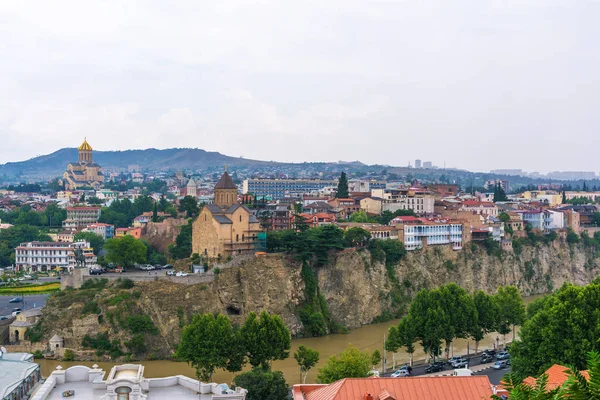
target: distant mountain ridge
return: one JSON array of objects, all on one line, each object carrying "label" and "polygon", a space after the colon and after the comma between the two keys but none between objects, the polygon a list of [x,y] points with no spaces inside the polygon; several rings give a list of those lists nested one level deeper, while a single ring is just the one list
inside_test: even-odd
[{"label": "distant mountain ridge", "polygon": [[[105,169],[125,169],[130,165],[139,165],[141,169],[158,170],[178,169],[187,170],[201,170],[213,167],[222,167],[226,165],[234,167],[243,167],[284,165],[284,163],[271,162],[227,156],[217,152],[208,152],[201,149],[185,148],[157,149],[152,148],[141,150],[107,151],[94,151],[93,160]],[[78,150],[74,148],[64,148],[47,155],[38,156],[25,161],[7,163],[0,165],[0,175],[8,176],[33,177],[45,179],[61,176],[66,169],[69,162],[78,160]]]}]

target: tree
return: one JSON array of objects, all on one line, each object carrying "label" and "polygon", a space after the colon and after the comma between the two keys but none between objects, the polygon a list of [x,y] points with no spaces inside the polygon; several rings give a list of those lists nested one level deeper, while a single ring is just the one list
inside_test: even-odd
[{"label": "tree", "polygon": [[244,363],[243,350],[240,346],[241,342],[239,332],[232,325],[230,320],[222,314],[215,315],[207,313],[202,315],[198,314],[194,315],[190,324],[184,327],[181,334],[181,339],[176,352],[177,357],[187,362],[196,369],[196,375],[199,380],[206,382],[212,382],[211,377],[216,369],[222,369],[232,372],[240,371]]},{"label": "tree", "polygon": [[414,343],[418,340],[415,324],[411,315],[409,314],[400,320],[399,324],[396,326],[392,326],[389,331],[389,335],[385,345],[386,350],[396,352],[399,348],[404,347],[406,351],[410,356],[410,366],[413,362],[413,355],[415,351]]},{"label": "tree", "polygon": [[298,349],[294,354],[294,358],[297,362],[300,368],[302,383],[305,384],[309,372],[318,362],[320,357],[319,352],[311,348],[300,345]]},{"label": "tree", "polygon": [[497,183],[495,186],[494,196],[493,201],[496,202],[501,202],[508,201],[508,198],[501,184]]},{"label": "tree", "polygon": [[471,336],[475,341],[475,353],[477,353],[479,341],[483,339],[485,335],[496,330],[499,318],[500,310],[498,305],[493,297],[480,290],[474,294],[473,298],[475,307],[477,312],[477,318],[472,327]]},{"label": "tree", "polygon": [[158,203],[158,211],[161,212],[167,212],[167,209],[171,208],[172,206],[170,202],[166,199],[164,195],[162,195]]},{"label": "tree", "polygon": [[187,225],[182,226],[180,232],[177,237],[175,243],[169,246],[169,252],[172,258],[177,259],[182,259],[186,258],[190,256],[192,251],[192,220],[190,219]]},{"label": "tree", "polygon": [[448,324],[448,318],[444,310],[441,305],[441,293],[437,290],[431,290],[423,289],[417,293],[410,305],[409,312],[415,327],[416,336],[420,341],[424,351],[434,359],[441,354],[441,344],[446,335]]},{"label": "tree", "polygon": [[347,230],[344,235],[347,246],[352,247],[364,247],[368,243],[371,238],[371,234],[367,230],[358,227],[354,227]]},{"label": "tree", "polygon": [[182,212],[186,212],[187,217],[190,218],[198,214],[200,207],[199,209],[198,203],[196,198],[188,195],[186,195],[180,202],[179,207],[179,211]]},{"label": "tree", "polygon": [[501,221],[506,223],[506,222],[510,221],[510,217],[506,212],[502,212],[499,214],[499,218]]},{"label": "tree", "polygon": [[395,213],[390,212],[392,211],[386,210],[382,212],[379,218],[379,223],[383,225],[388,225],[393,218],[395,217],[394,214]]},{"label": "tree", "polygon": [[272,371],[259,368],[253,368],[252,370],[241,374],[234,378],[234,382],[236,386],[248,389],[246,400],[287,400],[289,391],[284,375],[281,371]]},{"label": "tree", "polygon": [[104,247],[107,253],[105,257],[106,261],[110,263],[115,263],[118,265],[128,268],[132,267],[136,263],[146,263],[146,254],[147,250],[145,244],[140,240],[128,235],[121,237],[108,239],[105,244]]},{"label": "tree", "polygon": [[477,318],[477,311],[472,297],[463,289],[453,282],[448,284],[440,286],[438,290],[440,291],[439,305],[443,309],[446,316],[446,325],[444,325],[444,337],[446,344],[446,356],[448,359],[450,346],[454,338],[466,338],[473,329],[474,324]]},{"label": "tree", "polygon": [[520,325],[525,321],[526,315],[526,311],[523,300],[517,288],[513,286],[509,286],[505,287],[499,287],[495,299],[499,309],[499,319],[498,324],[499,332],[505,336],[510,330],[510,325],[512,325],[513,335],[513,341],[515,336],[515,325]]},{"label": "tree", "polygon": [[152,217],[152,222],[158,222],[158,205],[155,201],[154,205]]},{"label": "tree", "polygon": [[342,171],[339,179],[337,191],[335,197],[338,198],[348,198],[349,196],[348,182],[347,178],[346,173]]},{"label": "tree", "polygon": [[98,255],[99,251],[101,250],[104,243],[104,239],[99,235],[93,232],[86,232],[82,231],[74,234],[74,241],[85,241],[90,243],[90,245],[93,249],[94,254]]},{"label": "tree", "polygon": [[373,366],[373,368],[382,361],[382,356],[379,350],[374,350],[374,351],[371,356],[371,362]]},{"label": "tree", "polygon": [[291,346],[291,337],[289,331],[281,319],[278,315],[271,315],[265,311],[262,311],[259,317],[252,311],[240,329],[244,347],[247,353],[249,363],[254,367],[259,367],[270,369],[270,363],[274,360],[283,360],[289,356],[289,350]]},{"label": "tree", "polygon": [[361,210],[354,212],[350,215],[349,220],[351,222],[360,223],[375,222],[377,221],[373,219],[368,216],[365,211],[361,209]]},{"label": "tree", "polygon": [[368,377],[371,368],[372,356],[369,352],[363,352],[352,346],[341,353],[330,357],[327,362],[319,371],[317,378],[318,382],[326,384],[331,383],[346,378],[355,378]]},{"label": "tree", "polygon": [[562,203],[563,205],[568,203],[566,196],[566,193],[564,189],[562,192]]}]

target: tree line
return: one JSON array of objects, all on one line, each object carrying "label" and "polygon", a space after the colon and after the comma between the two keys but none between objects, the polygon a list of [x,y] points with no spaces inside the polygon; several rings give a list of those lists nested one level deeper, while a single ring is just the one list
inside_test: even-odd
[{"label": "tree line", "polygon": [[446,359],[451,345],[455,338],[472,338],[476,343],[475,352],[479,343],[487,333],[495,331],[504,335],[510,333],[512,328],[514,337],[514,325],[520,325],[525,319],[525,308],[522,297],[515,286],[500,287],[495,295],[489,295],[481,290],[470,296],[465,290],[454,283],[450,283],[435,289],[424,289],[419,291],[411,303],[407,315],[401,319],[398,325],[390,328],[388,340],[384,343],[387,350],[396,352],[399,348],[403,348],[412,356],[415,351],[415,343],[420,343],[425,352],[433,359],[442,355],[442,345],[445,345]]}]

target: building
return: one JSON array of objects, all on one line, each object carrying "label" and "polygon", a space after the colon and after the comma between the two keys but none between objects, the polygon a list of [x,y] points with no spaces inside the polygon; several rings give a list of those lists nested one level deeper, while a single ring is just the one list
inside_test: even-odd
[{"label": "building", "polygon": [[433,245],[451,245],[453,250],[460,250],[468,240],[467,239],[465,230],[461,222],[441,219],[432,219],[409,217],[396,217],[389,224],[398,228],[398,238],[404,245],[407,251],[420,249]]},{"label": "building", "polygon": [[441,400],[448,399],[475,400],[490,399],[492,395],[501,393],[490,382],[488,376],[417,376],[419,377],[391,378],[346,378],[330,384],[298,384],[293,386],[292,393],[292,400],[402,400],[406,399],[415,400]]},{"label": "building", "polygon": [[115,237],[120,238],[118,237],[130,236],[134,237],[136,239],[140,239],[142,234],[142,230],[141,227],[130,227],[128,228],[117,228],[115,231]]},{"label": "building", "polygon": [[[148,223],[152,221],[153,217],[153,213],[154,212],[150,211],[149,212],[145,212],[138,216],[134,218],[133,223],[133,227],[145,227]],[[173,217],[169,214],[162,212],[157,212],[157,217],[161,219],[161,220],[165,218],[169,218]]]},{"label": "building", "polygon": [[503,191],[508,194],[510,187],[509,181],[505,180],[497,179],[491,179],[493,180],[489,180],[484,183],[484,188],[487,190],[492,190],[496,187],[498,186],[502,187]]},{"label": "building", "polygon": [[67,218],[63,222],[63,228],[68,229],[77,229],[86,227],[90,224],[97,223],[100,217],[101,213],[101,208],[92,206],[78,206],[74,207],[67,207]]},{"label": "building", "polygon": [[547,209],[545,210],[538,209],[536,210],[523,210],[515,211],[521,214],[523,221],[533,229],[535,229],[546,232],[557,229],[563,229],[565,226],[565,214],[560,211]]},{"label": "building", "polygon": [[307,224],[311,227],[318,227],[335,223],[336,221],[335,215],[327,213],[321,213],[309,214],[303,213],[305,214],[299,214],[297,217],[302,218],[303,222]]},{"label": "building", "polygon": [[85,366],[73,366],[65,370],[58,366],[31,398],[31,400],[59,399],[65,391],[74,391],[75,399],[98,400],[160,400],[167,399],[190,400],[245,400],[247,390],[242,388],[230,389],[227,384],[203,383],[197,380],[180,375],[156,378],[145,378],[144,373],[144,366],[135,364],[114,365],[106,377],[106,372],[94,365],[90,368]]},{"label": "building", "polygon": [[0,351],[0,399],[5,400],[21,400],[28,399],[31,392],[34,387],[41,379],[41,369],[39,364],[33,362],[33,355],[28,353],[12,353]]},{"label": "building", "polygon": [[491,202],[486,202],[475,200],[467,200],[462,203],[459,209],[461,211],[467,211],[472,212],[476,214],[481,214],[488,215],[496,217],[500,214],[497,206]]},{"label": "building", "polygon": [[427,161],[423,162],[423,168],[426,169],[432,169],[433,167],[433,165],[431,161]]},{"label": "building", "polygon": [[66,230],[59,232],[56,236],[56,240],[59,242],[72,243],[74,240],[75,233],[71,230]]},{"label": "building", "polygon": [[579,220],[580,226],[584,227],[589,226],[595,226],[595,214],[599,212],[598,208],[593,205],[569,205],[567,206],[563,206],[558,209],[562,211],[565,210],[570,210],[575,212],[579,214]]},{"label": "building", "polygon": [[434,212],[435,199],[427,190],[419,188],[410,188],[406,189],[373,189],[371,192],[373,198],[381,199],[381,212],[386,211],[394,212],[398,210],[411,210],[418,214],[430,214]]},{"label": "building", "polygon": [[92,154],[93,150],[85,139],[82,145],[78,147],[79,157],[78,161],[69,163],[66,170],[63,175],[64,185],[67,190],[75,190],[80,188],[89,187],[96,189],[102,188],[104,181],[104,176],[101,167],[93,162]]},{"label": "building", "polygon": [[416,159],[415,162],[415,168],[418,169],[422,168],[422,161],[420,159]]},{"label": "building", "polygon": [[15,265],[17,271],[25,271],[29,272],[48,271],[60,268],[72,270],[78,265],[77,254],[81,253],[81,258],[80,263],[84,260],[84,265],[88,267],[92,267],[96,266],[97,258],[94,254],[89,242],[80,241],[75,243],[57,242],[35,242],[21,243],[15,250]]},{"label": "building", "polygon": [[332,207],[330,212],[334,214],[338,220],[341,219],[347,219],[351,214],[355,212],[360,211],[360,202],[357,203],[354,199],[350,198],[335,198],[327,202]]},{"label": "building", "polygon": [[[569,377],[568,370],[569,372],[569,368],[558,364],[554,364],[548,369],[543,373],[548,377],[545,388],[546,391],[550,391],[562,386],[566,382]],[[537,378],[530,376],[523,380],[523,384],[528,386],[532,388],[535,388],[537,384]],[[586,380],[590,380],[589,371],[585,370],[580,372],[581,374]]]},{"label": "building", "polygon": [[260,240],[264,234],[259,222],[253,212],[245,206],[237,203],[237,188],[226,170],[215,187],[215,203],[204,207],[193,223],[192,232],[192,253],[196,253],[208,259],[217,259],[232,257],[241,254],[246,254],[261,250],[262,246]]},{"label": "building", "polygon": [[33,309],[25,310],[17,316],[16,320],[11,323],[9,327],[9,342],[18,344],[20,341],[25,339],[25,332],[30,328],[36,324],[42,313],[40,308]]},{"label": "building", "polygon": [[388,240],[398,240],[398,227],[394,226],[390,226],[373,223],[364,223],[345,222],[336,224],[345,231],[349,229],[357,227],[363,229],[367,231],[371,234],[371,239]]},{"label": "building", "polygon": [[243,193],[246,194],[250,193],[259,198],[266,196],[276,200],[289,196],[299,197],[304,194],[318,193],[321,190],[327,187],[337,187],[337,180],[321,180],[299,179],[246,179],[243,183]]},{"label": "building", "polygon": [[2,223],[2,221],[0,218],[0,230],[11,228],[14,225],[6,223]]},{"label": "building", "polygon": [[198,193],[197,192],[197,185],[193,178],[190,178],[190,179],[187,184],[185,190],[185,194],[188,196],[197,197]]},{"label": "building", "polygon": [[100,236],[105,240],[112,238],[115,234],[113,225],[101,223],[92,223],[82,230],[92,232]]}]

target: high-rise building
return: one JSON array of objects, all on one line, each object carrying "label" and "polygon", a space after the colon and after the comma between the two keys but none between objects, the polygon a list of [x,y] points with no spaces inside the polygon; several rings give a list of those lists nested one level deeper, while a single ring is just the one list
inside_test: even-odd
[{"label": "high-rise building", "polygon": [[299,197],[301,195],[317,192],[327,187],[337,187],[338,183],[336,180],[284,179],[246,179],[243,184],[243,194],[253,194],[256,198],[267,197],[277,200],[284,197],[293,196]]},{"label": "high-rise building", "polygon": [[431,161],[427,161],[423,162],[423,168],[428,169],[434,168],[433,167],[433,165]]},{"label": "high-rise building", "polygon": [[422,163],[420,159],[416,159],[415,162],[415,168],[419,169],[422,168]]}]

